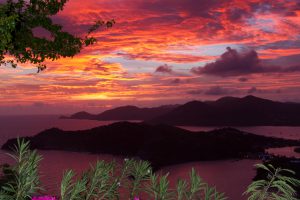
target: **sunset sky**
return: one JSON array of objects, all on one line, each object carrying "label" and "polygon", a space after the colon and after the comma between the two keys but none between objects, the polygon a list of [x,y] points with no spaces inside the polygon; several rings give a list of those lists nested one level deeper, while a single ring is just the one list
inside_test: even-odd
[{"label": "sunset sky", "polygon": [[34,65],[19,65],[17,69],[0,66],[0,115],[9,114],[63,114],[84,110],[94,113],[117,106],[129,104],[148,107],[164,104],[173,104],[182,103],[192,100],[206,100],[215,99],[225,96],[242,96],[251,95],[283,101],[293,101],[300,102],[300,1],[296,0],[69,0],[63,11],[52,18],[55,22],[63,25],[64,29],[79,36],[84,35],[95,20],[101,19],[106,20],[115,19],[116,23],[112,29],[100,29],[94,35],[98,40],[97,44],[84,49],[82,53],[72,58],[47,63],[48,69],[37,75]]}]

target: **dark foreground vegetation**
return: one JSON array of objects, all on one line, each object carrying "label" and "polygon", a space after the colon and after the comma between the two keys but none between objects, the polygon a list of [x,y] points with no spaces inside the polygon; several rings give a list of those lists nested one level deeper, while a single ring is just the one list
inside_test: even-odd
[{"label": "dark foreground vegetation", "polygon": [[[299,180],[300,180],[300,159],[293,158],[279,157],[273,157],[273,158],[269,160],[264,162],[264,165],[269,166],[267,165],[271,165],[275,168],[285,169],[289,169],[293,171],[294,177]],[[263,169],[259,169],[258,168],[257,173],[254,179],[255,181],[259,180],[266,179],[268,175],[267,171]],[[300,185],[296,187],[295,188],[298,193],[297,196],[299,200],[300,198]],[[286,171],[282,173],[285,175],[287,175],[291,172]]]},{"label": "dark foreground vegetation", "polygon": [[[0,179],[0,199],[11,200],[93,200],[112,200],[121,199],[138,200],[142,199],[165,200],[223,200],[227,199],[225,194],[218,192],[215,187],[210,186],[204,182],[194,169],[191,170],[189,179],[179,179],[174,189],[170,187],[168,179],[168,174],[158,174],[154,173],[149,163],[141,160],[125,159],[121,165],[114,162],[107,163],[100,160],[88,170],[81,174],[76,175],[74,171],[70,170],[65,172],[60,185],[60,193],[58,196],[52,195],[42,196],[41,191],[44,195],[46,191],[42,191],[39,179],[38,167],[41,159],[37,152],[29,150],[29,142],[22,141],[18,140],[11,157],[15,159],[15,164],[11,166],[6,165],[2,166],[3,173]],[[268,200],[272,199],[281,200],[297,200],[296,194],[296,190],[300,185],[300,180],[294,177],[295,172],[289,169],[277,168],[270,164],[258,164],[256,166],[264,177],[251,183],[243,195],[248,196],[248,200]]]}]

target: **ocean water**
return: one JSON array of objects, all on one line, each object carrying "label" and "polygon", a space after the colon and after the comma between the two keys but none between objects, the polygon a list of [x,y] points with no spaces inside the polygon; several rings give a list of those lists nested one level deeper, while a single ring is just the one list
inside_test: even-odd
[{"label": "ocean water", "polygon": [[[232,160],[225,160],[223,161],[196,162],[170,166],[162,169],[161,173],[170,172],[171,185],[174,186],[178,178],[187,178],[189,170],[193,167],[197,170],[201,177],[211,185],[215,185],[220,192],[225,192],[229,199],[236,200],[242,200],[246,198],[241,196],[247,186],[251,181],[255,174],[254,165],[260,161],[254,160],[242,160],[238,161]],[[41,181],[48,194],[58,194],[59,186],[63,172],[68,169],[73,169],[79,174],[98,160],[103,160],[110,161],[115,160],[121,163],[124,158],[103,154],[93,154],[59,151],[38,151],[43,157],[40,167]],[[59,119],[58,116],[0,116],[0,146],[8,139],[23,136],[29,136],[34,135],[46,129],[54,127],[60,128],[64,130],[81,130],[109,124],[115,121],[69,120],[71,119]],[[300,139],[300,127],[243,127],[240,129],[262,135],[296,139]],[[0,164],[13,162],[4,151],[0,151]],[[194,131],[205,130],[210,130],[216,127],[182,127]],[[283,152],[292,152],[291,147],[288,151],[286,148]],[[275,149],[277,154],[281,150]]]}]

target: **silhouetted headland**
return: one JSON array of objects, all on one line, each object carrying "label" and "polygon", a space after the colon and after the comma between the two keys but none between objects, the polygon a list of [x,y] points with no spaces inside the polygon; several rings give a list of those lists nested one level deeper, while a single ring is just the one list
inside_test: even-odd
[{"label": "silhouetted headland", "polygon": [[189,126],[300,126],[300,103],[285,103],[273,101],[252,96],[247,96],[243,98],[229,97],[225,97],[215,101],[206,102],[196,101],[192,101],[176,108],[170,112],[150,120],[149,122],[154,124],[161,123],[172,125]]},{"label": "silhouetted headland", "polygon": [[[35,149],[52,150],[58,150],[97,153],[102,153],[132,157],[137,157],[141,159],[150,161],[154,167],[161,167],[167,165],[182,163],[193,161],[214,160],[227,159],[256,158],[264,153],[266,148],[276,147],[293,146],[300,145],[300,141],[290,140],[260,136],[244,132],[231,128],[226,128],[205,132],[192,132],[182,129],[166,125],[149,125],[142,123],[119,122],[110,125],[94,128],[89,130],[73,131],[65,131],[55,128],[46,130],[32,137],[26,137],[31,143],[31,147]],[[1,147],[7,150],[16,143],[16,139],[10,139]]]},{"label": "silhouetted headland", "polygon": [[182,105],[164,106],[152,108],[139,108],[135,106],[126,106],[108,110],[100,114],[95,115],[85,112],[76,113],[68,117],[64,117],[62,118],[81,119],[104,120],[141,120],[153,124],[166,124],[180,126],[300,126],[300,103],[280,102],[273,101],[252,96],[247,96],[242,98],[232,97],[224,97],[214,101],[192,101]]},{"label": "silhouetted headland", "polygon": [[105,111],[99,114],[91,114],[87,112],[83,111],[74,114],[68,117],[67,116],[63,116],[60,118],[67,119],[82,119],[99,120],[103,121],[116,120],[149,120],[169,112],[174,109],[178,105],[166,105],[164,106],[157,107],[151,108],[139,108],[135,106],[124,106]]}]

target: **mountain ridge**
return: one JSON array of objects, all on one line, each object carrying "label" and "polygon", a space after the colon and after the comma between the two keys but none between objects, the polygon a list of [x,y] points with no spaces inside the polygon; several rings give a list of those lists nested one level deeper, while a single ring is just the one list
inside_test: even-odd
[{"label": "mountain ridge", "polygon": [[300,103],[284,103],[256,97],[250,95],[242,98],[232,97],[224,97],[217,100],[208,102],[196,101],[186,103],[165,114],[147,121],[149,123],[155,124],[160,123],[181,126],[300,126]]},{"label": "mountain ridge", "polygon": [[180,126],[300,126],[300,103],[282,102],[265,99],[250,95],[241,98],[228,96],[220,98],[214,101],[200,101],[194,100],[181,105],[173,105],[148,108],[140,108],[136,106],[124,106],[105,111],[99,114],[95,115],[85,112],[76,113],[68,117],[64,117],[62,118],[75,119],[110,120],[138,120],[153,124],[166,124]]},{"label": "mountain ridge", "polygon": [[81,119],[100,120],[106,121],[113,120],[148,120],[156,117],[157,116],[161,115],[170,111],[178,105],[163,105],[158,107],[146,108],[140,108],[136,106],[128,105],[127,106],[123,106],[114,108],[109,110],[107,110],[99,114],[93,114],[83,111],[75,113],[68,117],[69,116],[62,116],[59,118],[66,119]]}]

